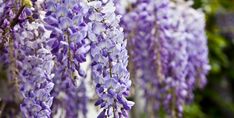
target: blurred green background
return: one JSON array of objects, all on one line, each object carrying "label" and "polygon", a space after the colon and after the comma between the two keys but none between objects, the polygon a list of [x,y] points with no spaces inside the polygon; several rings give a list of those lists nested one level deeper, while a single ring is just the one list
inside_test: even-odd
[{"label": "blurred green background", "polygon": [[195,93],[195,100],[193,104],[185,108],[185,112],[184,117],[187,118],[234,118],[234,0],[194,0],[194,8],[201,8],[205,11],[206,15],[206,27],[208,39],[209,53],[209,57],[212,68],[208,76],[208,83],[206,87],[202,90],[197,90]]}]

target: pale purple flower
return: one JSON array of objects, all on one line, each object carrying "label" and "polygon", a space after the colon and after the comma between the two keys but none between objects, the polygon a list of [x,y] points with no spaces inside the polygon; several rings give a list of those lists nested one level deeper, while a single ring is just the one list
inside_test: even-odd
[{"label": "pale purple flower", "polygon": [[126,112],[131,109],[134,103],[125,99],[128,95],[131,84],[131,82],[129,79],[129,73],[127,69],[128,57],[126,46],[126,41],[124,38],[123,29],[119,25],[120,16],[115,15],[115,9],[113,1],[110,0],[106,2],[104,1],[94,1],[87,3],[90,7],[88,19],[89,19],[89,28],[88,37],[91,41],[91,48],[92,70],[92,76],[94,80],[96,87],[96,92],[99,98],[94,105],[102,107],[102,111],[99,115],[100,118],[113,116],[117,118],[118,117],[126,117],[128,116]]},{"label": "pale purple flower", "polygon": [[[56,0],[58,1],[50,0],[46,0],[44,4],[44,11],[46,12],[44,20],[46,22],[45,27],[51,31],[50,38],[47,44],[52,48],[52,52],[56,57],[55,59],[56,63],[54,71],[55,73],[55,77],[53,81],[55,82],[55,88],[53,92],[55,97],[55,101],[60,101],[55,104],[59,104],[59,105],[54,105],[53,110],[57,111],[59,107],[64,108],[66,112],[66,116],[70,118],[78,117],[78,111],[82,111],[85,118],[87,113],[86,108],[87,99],[85,86],[79,85],[81,86],[75,86],[75,81],[86,78],[86,72],[82,69],[80,64],[86,61],[86,56],[90,49],[89,41],[87,38],[87,34],[88,26],[84,19],[88,11],[88,8],[82,0]],[[66,98],[59,98],[59,94],[64,93]],[[81,94],[84,96],[79,96]],[[65,105],[60,105],[60,104],[64,104]]]}]

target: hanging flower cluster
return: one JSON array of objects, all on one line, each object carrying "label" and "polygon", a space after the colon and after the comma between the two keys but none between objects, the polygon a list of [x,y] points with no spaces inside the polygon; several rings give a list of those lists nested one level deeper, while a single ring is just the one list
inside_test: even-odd
[{"label": "hanging flower cluster", "polygon": [[126,46],[126,41],[124,38],[123,29],[119,25],[120,17],[115,14],[115,9],[113,1],[110,0],[106,2],[104,1],[94,1],[89,3],[90,8],[88,17],[91,22],[89,24],[89,31],[88,36],[91,41],[91,46],[92,70],[92,74],[94,81],[96,85],[96,91],[99,97],[95,105],[100,105],[103,110],[99,115],[100,118],[114,116],[115,118],[120,117],[128,117],[127,110],[130,110],[134,103],[125,99],[128,95],[131,84],[131,82],[129,79],[129,73],[127,69],[128,57]]},{"label": "hanging flower cluster", "polygon": [[[156,74],[161,70],[157,70],[160,65],[161,65],[161,61],[157,60],[157,59],[161,58],[157,55],[160,55],[160,47],[156,44],[160,42],[156,38],[157,32],[159,32],[156,28],[157,24],[156,17],[157,14],[154,12],[156,9],[155,5],[156,5],[154,1],[150,0],[145,1],[141,1],[139,0],[134,3],[130,3],[128,7],[127,6],[127,10],[122,19],[122,27],[123,25],[125,31],[125,35],[128,39],[128,46],[131,58],[131,66],[135,66],[133,67],[129,67],[134,69],[135,71],[136,72],[132,74],[138,74],[134,76],[142,79],[139,82],[141,87],[143,88],[145,96],[147,100],[146,106],[149,106],[151,104],[155,104],[157,97],[159,100],[159,95],[158,97],[160,91],[158,87],[159,87],[160,82],[159,84],[160,77]],[[166,40],[162,36],[161,41]],[[134,21],[136,22],[132,22],[132,20]],[[159,19],[158,22],[160,21]]]},{"label": "hanging flower cluster", "polygon": [[49,118],[61,114],[68,118],[87,117],[88,109],[87,83],[88,72],[82,65],[88,63],[91,71],[91,77],[96,94],[94,105],[100,108],[97,118],[125,118],[129,117],[129,112],[134,104],[129,98],[132,81],[140,85],[144,92],[145,104],[145,110],[149,113],[149,117],[155,117],[161,109],[173,118],[182,117],[183,107],[193,99],[193,93],[194,89],[204,87],[206,83],[206,75],[210,68],[208,61],[208,56],[207,41],[204,29],[205,25],[204,13],[191,7],[191,2],[186,2],[182,0],[175,1],[165,0],[0,0],[0,58],[1,62],[7,69],[7,74],[15,89],[14,93],[15,99],[19,98],[22,116],[26,118]]},{"label": "hanging flower cluster", "polygon": [[[57,1],[51,0],[46,0],[45,3],[45,10],[46,12],[44,20],[47,23],[46,26],[47,29],[52,31],[49,41],[49,45],[51,45],[52,49],[52,53],[57,56],[57,63],[59,66],[58,74],[55,75],[62,76],[73,79],[75,79],[78,77],[74,76],[73,76],[75,72],[78,72],[80,77],[85,77],[85,73],[84,72],[80,67],[80,63],[81,63],[86,61],[86,53],[88,52],[89,48],[88,41],[86,37],[87,33],[87,25],[84,20],[84,14],[86,14],[88,7],[87,9],[84,5],[83,6],[81,1],[73,0],[61,0]],[[62,71],[68,71],[64,73]],[[57,75],[60,74],[62,75]]]},{"label": "hanging flower cluster", "polygon": [[16,33],[15,32],[15,37],[19,37],[18,41],[23,44],[19,44],[19,54],[17,55],[21,61],[20,65],[21,65],[19,76],[21,78],[20,81],[20,90],[22,93],[24,100],[20,107],[25,117],[50,117],[51,113],[51,109],[50,108],[53,102],[53,98],[51,94],[50,93],[54,87],[54,83],[52,81],[54,74],[52,74],[52,70],[54,65],[53,56],[48,48],[45,44],[45,37],[43,37],[43,29],[35,23],[29,25],[28,27],[29,24],[25,24],[26,28],[22,32],[20,27],[17,31],[21,31]]},{"label": "hanging flower cluster", "polygon": [[[88,7],[80,0],[61,0],[57,1],[51,0],[46,0],[44,6],[45,16],[44,20],[46,23],[45,27],[51,31],[50,37],[48,40],[48,44],[52,48],[52,52],[56,57],[55,61],[55,66],[54,71],[55,75],[54,79],[55,87],[53,94],[55,97],[55,101],[60,102],[52,107],[55,113],[60,108],[64,108],[66,112],[66,116],[70,118],[78,117],[78,110],[82,111],[85,117],[87,110],[86,105],[87,100],[85,88],[84,89],[80,87],[75,85],[75,80],[85,78],[86,74],[82,68],[81,68],[80,64],[86,61],[86,55],[90,48],[89,44],[89,40],[86,38],[87,34],[88,27],[85,21],[85,15],[88,11]],[[60,96],[62,94],[65,96]]]},{"label": "hanging flower cluster", "polygon": [[171,2],[167,0],[162,1],[148,0],[142,0],[130,1],[130,0],[125,4],[125,8],[120,6],[124,6],[123,2],[116,2],[120,9],[117,13],[123,14],[121,25],[123,26],[125,35],[128,39],[129,50],[131,58],[130,62],[132,67],[128,67],[134,69],[132,76],[140,79],[136,80],[140,83],[142,88],[143,88],[146,100],[146,105],[145,109],[153,116],[157,114],[152,113],[152,109],[159,110],[162,108],[173,117],[182,117],[183,106],[193,98],[193,91],[196,86],[203,87],[206,82],[206,75],[209,69],[207,47],[207,43],[204,28],[204,16],[202,12],[191,8],[191,1],[187,2],[180,1],[178,2]]},{"label": "hanging flower cluster", "polygon": [[[54,84],[52,81],[53,76],[52,71],[53,66],[54,62],[53,60],[53,56],[45,43],[44,30],[42,25],[41,27],[36,18],[34,23],[31,23],[31,19],[33,14],[30,8],[32,4],[30,1],[16,1],[6,1],[4,5],[3,12],[1,20],[1,43],[4,53],[2,56],[8,68],[8,73],[9,77],[14,83],[14,87],[16,87],[16,93],[20,91],[23,98],[23,101],[20,106],[22,112],[24,117],[49,117],[51,113],[50,108],[52,104],[53,98],[50,93],[53,88]],[[19,97],[18,95],[14,97]]]}]

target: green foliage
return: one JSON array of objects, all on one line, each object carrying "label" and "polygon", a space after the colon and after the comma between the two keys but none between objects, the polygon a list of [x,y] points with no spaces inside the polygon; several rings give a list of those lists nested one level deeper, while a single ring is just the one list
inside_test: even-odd
[{"label": "green foliage", "polygon": [[207,118],[207,117],[201,110],[200,106],[196,104],[192,104],[188,106],[185,106],[184,109],[184,117],[187,118]]}]

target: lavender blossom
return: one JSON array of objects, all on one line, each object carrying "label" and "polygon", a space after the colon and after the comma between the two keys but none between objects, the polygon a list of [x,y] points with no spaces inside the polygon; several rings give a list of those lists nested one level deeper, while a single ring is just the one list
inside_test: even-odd
[{"label": "lavender blossom", "polygon": [[[207,39],[206,39],[204,26],[205,26],[204,16],[202,12],[191,8],[192,3],[191,1],[187,2],[179,1],[181,2],[175,3],[171,2],[170,6],[171,14],[171,19],[178,22],[177,24],[171,23],[178,27],[173,29],[180,29],[181,35],[175,34],[174,38],[178,37],[183,44],[178,45],[179,49],[177,48],[171,51],[175,52],[176,56],[169,57],[174,60],[170,61],[171,70],[169,67],[169,72],[171,72],[172,76],[169,75],[166,83],[167,87],[168,94],[166,97],[165,104],[169,105],[167,109],[173,110],[169,113],[174,117],[182,117],[183,107],[186,104],[190,103],[193,97],[193,90],[197,87],[204,87],[206,80],[206,75],[210,67],[208,63],[208,58]],[[170,47],[176,46],[173,42]],[[180,58],[174,59],[171,57],[179,57]],[[179,15],[179,19],[177,21],[176,19]],[[179,51],[177,54],[175,50]],[[175,62],[175,65],[171,65]],[[171,71],[172,68],[175,71]],[[174,78],[173,75],[177,75]],[[174,33],[169,33],[172,34]]]},{"label": "lavender blossom", "polygon": [[[0,22],[0,47],[1,53],[0,57],[1,61],[7,69],[7,73],[8,79],[10,82],[9,83],[13,85],[11,89],[13,88],[14,93],[13,96],[18,100],[20,100],[20,97],[18,87],[18,82],[19,80],[17,72],[19,71],[18,69],[19,65],[16,63],[18,62],[17,57],[17,50],[15,50],[15,44],[17,44],[17,40],[13,37],[14,35],[14,27],[17,25],[22,25],[22,22],[26,21],[27,16],[31,13],[30,12],[29,8],[23,5],[22,1],[14,1],[16,0],[8,1],[5,0],[0,2],[1,11]],[[29,14],[25,14],[28,13],[29,13]]]},{"label": "lavender blossom", "polygon": [[[171,111],[170,114],[174,117],[182,117],[183,107],[186,104],[190,103],[193,97],[193,90],[197,87],[204,87],[206,80],[206,75],[210,67],[208,63],[208,57],[207,40],[205,34],[205,28],[204,30],[205,25],[204,16],[202,12],[191,8],[192,2],[190,1],[186,2],[182,1],[179,1],[174,3],[172,2],[170,3],[171,17],[169,18],[173,19],[174,23],[172,21],[172,28],[179,30],[174,33],[172,32],[169,34],[176,34],[170,38],[175,39],[179,39],[182,44],[178,43],[178,48],[173,49],[170,51],[177,55],[172,55],[172,57],[168,57],[173,60],[169,62],[169,71],[170,73],[168,77],[166,82],[168,94],[166,97],[165,103]],[[171,43],[170,48],[175,46],[177,44]],[[180,35],[178,34],[180,31]],[[178,18],[179,15],[179,20]]]},{"label": "lavender blossom", "polygon": [[[43,37],[43,28],[37,23],[29,23],[32,22],[28,19],[32,16],[32,9],[28,8],[32,6],[31,1],[27,0],[17,1],[13,0],[11,1],[4,1],[4,9],[1,15],[1,20],[0,18],[1,26],[1,45],[4,51],[4,55],[1,56],[5,58],[5,63],[8,67],[9,72],[8,73],[9,79],[14,82],[14,87],[16,87],[15,93],[21,92],[23,98],[23,102],[21,105],[21,110],[24,117],[50,117],[51,112],[50,107],[52,104],[53,98],[50,94],[54,84],[51,81],[53,74],[50,73],[53,67],[53,57],[50,52],[45,45],[45,37]],[[15,97],[18,98],[22,96],[16,95]]]},{"label": "lavender blossom", "polygon": [[[87,112],[86,107],[87,99],[85,91],[85,87],[81,89],[82,85],[76,87],[75,83],[76,79],[82,79],[86,77],[86,72],[82,69],[80,64],[86,61],[86,55],[90,49],[89,40],[86,38],[87,34],[88,27],[84,19],[84,15],[88,13],[88,8],[82,0],[60,0],[56,1],[52,0],[46,0],[44,5],[44,9],[46,12],[44,20],[46,23],[46,28],[51,31],[50,38],[48,42],[52,49],[52,53],[56,56],[55,70],[54,68],[55,76],[54,80],[55,88],[52,94],[56,97],[54,101],[58,101],[60,105],[53,105],[54,114],[57,111],[59,106],[66,110],[66,116],[70,118],[78,117],[78,111],[82,111],[85,117]],[[65,98],[59,98],[59,94],[61,94],[64,93]],[[84,96],[79,96],[81,94]]]},{"label": "lavender blossom", "polygon": [[25,29],[23,29],[20,27],[15,27],[16,32],[14,32],[14,36],[19,38],[18,50],[19,54],[18,55],[20,61],[21,66],[19,75],[21,79],[20,84],[20,89],[22,93],[24,98],[23,102],[20,107],[21,107],[21,111],[23,112],[24,117],[33,117],[31,118],[44,117],[49,118],[51,114],[51,110],[50,108],[53,102],[53,98],[50,93],[54,87],[54,83],[52,81],[53,76],[52,71],[54,64],[53,58],[54,58],[47,46],[45,45],[46,39],[43,35],[43,31],[44,29],[36,23],[31,23],[33,24],[26,23],[25,25],[24,23]]},{"label": "lavender blossom", "polygon": [[184,20],[184,23],[186,27],[185,29],[187,34],[186,37],[186,41],[188,45],[186,49],[187,49],[188,55],[188,64],[186,70],[187,68],[188,73],[186,77],[187,77],[187,83],[191,91],[188,93],[193,93],[191,92],[195,87],[202,88],[207,84],[206,76],[210,68],[208,57],[207,36],[206,38],[205,29],[205,18],[204,14],[201,10],[197,10],[190,7],[192,5],[190,4],[185,4],[184,2],[184,6],[180,9],[185,10],[186,8],[186,12],[182,12],[182,16]]},{"label": "lavender blossom", "polygon": [[89,19],[89,28],[88,37],[91,41],[91,48],[92,70],[92,76],[94,80],[96,87],[96,92],[99,98],[94,105],[102,107],[102,111],[97,118],[111,117],[112,116],[116,118],[119,117],[128,117],[127,111],[130,110],[134,103],[125,99],[128,95],[131,84],[131,82],[129,79],[129,73],[127,69],[128,57],[126,46],[126,40],[124,39],[123,30],[119,25],[120,16],[115,15],[115,9],[114,4],[112,0],[104,1],[93,1],[88,3],[89,7],[90,7],[88,19]]},{"label": "lavender blossom", "polygon": [[187,47],[186,36],[184,20],[182,16],[181,8],[176,6],[172,1],[169,5],[170,8],[167,13],[168,13],[169,23],[169,28],[166,33],[170,34],[167,38],[167,43],[169,44],[167,47],[168,57],[166,70],[167,70],[165,74],[165,79],[163,89],[164,93],[165,91],[163,98],[163,106],[166,111],[173,117],[182,117],[183,107],[186,103],[186,98],[188,95],[188,86],[186,83],[186,78],[187,72],[186,67],[188,63],[188,54],[186,49]]},{"label": "lavender blossom", "polygon": [[[164,72],[167,72],[166,68],[168,59],[168,52],[167,48],[169,44],[168,43],[168,39],[169,35],[168,30],[169,26],[168,19],[169,21],[168,14],[168,5],[169,1],[157,1],[149,0],[143,1],[139,0],[131,3],[130,2],[126,9],[128,9],[124,15],[122,19],[121,23],[125,31],[125,35],[128,39],[129,48],[130,54],[132,58],[131,60],[134,64],[133,65],[136,73],[131,73],[136,75],[134,76],[141,79],[137,80],[140,84],[144,91],[144,96],[146,99],[146,105],[145,107],[148,112],[151,112],[153,110],[159,110],[160,104],[162,97],[165,93],[162,89],[163,82],[165,81],[165,77]],[[153,115],[153,113],[150,114]]]},{"label": "lavender blossom", "polygon": [[87,9],[83,2],[78,0],[62,0],[60,1],[46,0],[45,5],[46,16],[44,20],[47,24],[46,23],[46,28],[52,32],[50,36],[50,39],[48,44],[52,46],[52,53],[57,56],[56,57],[57,62],[64,67],[59,67],[64,69],[66,68],[68,72],[71,79],[75,79],[78,77],[72,77],[72,73],[74,73],[78,72],[80,77],[85,77],[86,75],[82,69],[80,67],[80,63],[81,63],[86,61],[86,55],[89,50],[88,40],[86,38],[88,28],[86,23],[84,21],[84,14],[86,14],[87,10]]},{"label": "lavender blossom", "polygon": [[[131,60],[134,64],[130,68],[134,68],[134,77],[141,78],[137,80],[141,85],[144,91],[144,96],[146,99],[146,104],[145,108],[152,116],[156,115],[151,110],[159,110],[159,108],[163,108],[167,113],[173,117],[182,117],[183,106],[188,103],[188,99],[191,99],[193,95],[194,85],[195,77],[200,76],[200,82],[204,84],[205,76],[209,68],[207,57],[207,49],[204,31],[204,18],[201,18],[200,13],[196,13],[197,17],[202,19],[191,20],[192,12],[198,12],[187,6],[183,2],[182,6],[166,0],[162,1],[146,0],[140,0],[132,1],[128,0],[125,10],[123,8],[117,13],[123,14],[121,24],[124,28],[125,35],[128,39],[129,48]],[[202,58],[197,57],[193,54],[199,55],[197,54],[203,54]],[[202,44],[202,48],[197,49],[197,47],[199,43]],[[197,21],[203,25],[193,24],[193,22]],[[199,36],[200,40],[195,39]],[[121,5],[120,1],[117,5]],[[197,60],[193,61],[190,60]]]}]

